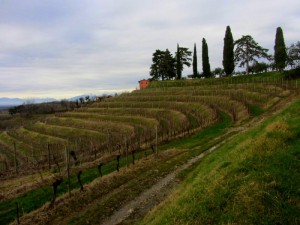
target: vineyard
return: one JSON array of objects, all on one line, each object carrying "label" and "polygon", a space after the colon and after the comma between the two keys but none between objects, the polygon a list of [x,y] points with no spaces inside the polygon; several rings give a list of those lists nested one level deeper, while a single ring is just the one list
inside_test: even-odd
[{"label": "vineyard", "polygon": [[[297,81],[286,81],[277,76],[260,76],[197,80],[153,82],[148,88],[90,103],[72,111],[46,116],[38,121],[5,131],[0,133],[0,171],[2,183],[0,187],[0,224],[7,224],[27,213],[39,208],[47,203],[51,205],[55,204],[55,198],[74,189],[82,188],[101,176],[112,172],[150,154],[157,154],[159,146],[197,133],[221,122],[224,116],[229,118],[232,124],[240,124],[256,116],[257,111],[262,112],[266,111],[277,103],[299,91]],[[32,206],[27,202],[29,198],[38,198],[41,200]]]}]

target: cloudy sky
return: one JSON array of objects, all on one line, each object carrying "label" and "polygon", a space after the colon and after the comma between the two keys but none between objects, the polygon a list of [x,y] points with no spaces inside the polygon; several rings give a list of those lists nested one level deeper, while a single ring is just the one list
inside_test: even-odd
[{"label": "cloudy sky", "polygon": [[[18,97],[22,98],[43,97],[66,98],[82,94],[112,92],[135,89],[138,85],[138,80],[149,77],[149,68],[151,64],[152,53],[157,49],[165,50],[167,47],[174,55],[176,44],[193,49],[193,44],[197,43],[198,57],[198,67],[202,72],[201,57],[201,42],[204,37],[208,44],[211,69],[222,66],[223,39],[225,34],[226,25],[230,25],[235,40],[244,35],[250,34],[259,44],[273,52],[276,27],[281,26],[284,33],[286,46],[300,40],[300,1],[294,0],[194,0],[153,0],[149,1],[137,0],[0,0],[0,97]],[[186,68],[184,74],[192,74],[192,68]]]}]

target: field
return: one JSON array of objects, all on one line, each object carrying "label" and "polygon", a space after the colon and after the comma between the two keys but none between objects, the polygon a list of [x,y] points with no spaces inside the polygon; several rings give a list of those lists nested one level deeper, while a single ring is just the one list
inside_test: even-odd
[{"label": "field", "polygon": [[[158,224],[256,223],[264,214],[266,223],[281,221],[299,222],[299,217],[294,216],[299,212],[299,181],[285,183],[279,177],[290,180],[300,175],[293,173],[298,170],[299,153],[295,150],[299,144],[299,115],[300,107],[298,80],[284,80],[279,72],[259,75],[216,79],[154,82],[146,89],[124,94],[92,103],[71,111],[25,121],[21,124],[0,132],[0,224],[21,221],[21,224],[87,224],[98,224],[111,216],[128,202],[141,194],[175,169],[212,147],[222,144],[218,149],[179,173],[174,184],[177,188],[174,194],[165,190],[170,197],[142,221],[147,210],[137,213],[137,217],[128,216],[127,223]],[[286,159],[278,169],[267,165],[278,164],[282,158]],[[54,187],[58,182],[57,193],[53,194]],[[265,208],[268,204],[276,205],[270,209]],[[286,206],[285,212],[280,204]],[[164,200],[160,198],[156,203]]]}]

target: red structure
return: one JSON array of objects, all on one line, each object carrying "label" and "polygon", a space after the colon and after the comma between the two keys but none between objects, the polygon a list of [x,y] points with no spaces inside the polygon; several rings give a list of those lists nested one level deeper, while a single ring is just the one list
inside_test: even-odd
[{"label": "red structure", "polygon": [[144,80],[140,80],[139,83],[140,90],[144,89],[145,88],[149,85],[150,81],[148,80],[142,79]]}]

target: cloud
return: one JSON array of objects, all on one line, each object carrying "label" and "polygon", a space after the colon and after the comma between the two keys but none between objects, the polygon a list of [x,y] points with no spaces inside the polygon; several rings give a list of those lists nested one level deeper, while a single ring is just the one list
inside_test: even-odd
[{"label": "cloud", "polygon": [[[286,45],[299,41],[300,32],[297,25],[300,21],[299,9],[300,3],[292,0],[288,1],[270,0],[263,1],[227,0],[223,1],[211,0],[169,0],[163,1],[113,0],[90,0],[86,2],[79,0],[47,0],[43,1],[35,0],[20,1],[14,0],[2,0],[0,12],[0,96],[13,97],[45,97],[77,95],[111,89],[135,89],[138,80],[149,77],[149,68],[151,64],[152,53],[157,49],[168,49],[174,54],[178,42],[182,46],[192,48],[194,43],[197,43],[198,53],[198,67],[201,71],[201,41],[204,37],[208,43],[211,68],[222,66],[223,39],[225,34],[226,25],[230,25],[234,38],[238,39],[243,35],[250,34],[259,44],[273,52],[275,33],[278,26],[283,28]],[[183,72],[188,75],[193,69],[187,68]]]}]

